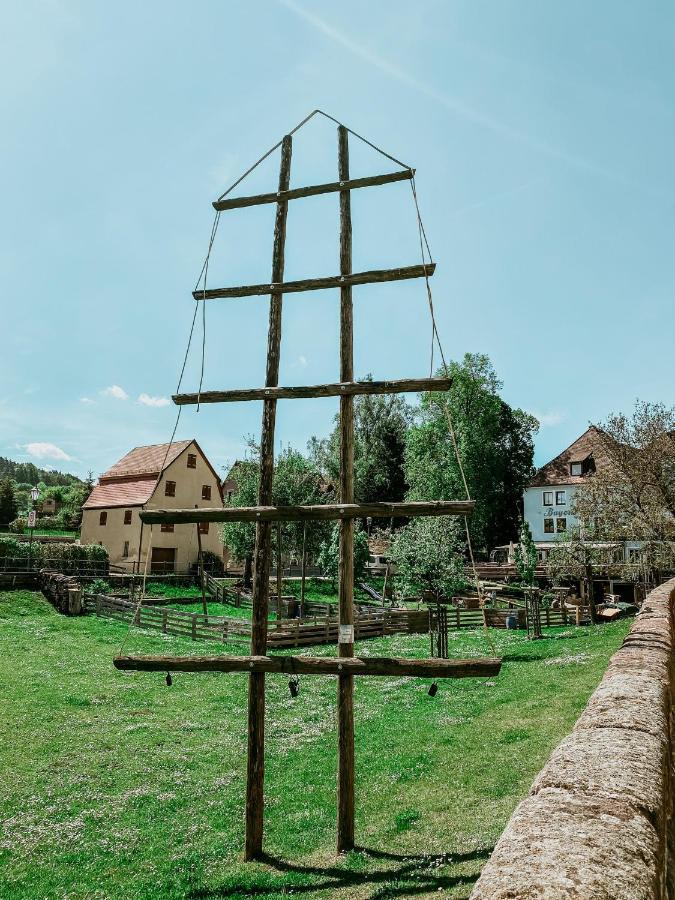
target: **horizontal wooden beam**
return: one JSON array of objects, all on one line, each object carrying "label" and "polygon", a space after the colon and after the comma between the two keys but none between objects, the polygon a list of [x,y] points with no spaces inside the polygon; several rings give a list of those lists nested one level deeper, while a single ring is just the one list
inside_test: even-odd
[{"label": "horizontal wooden beam", "polygon": [[214,209],[220,211],[297,199],[317,195],[386,184],[411,179],[414,174],[414,168],[401,171],[379,175],[322,184],[244,197],[219,199],[213,202]]},{"label": "horizontal wooden beam", "polygon": [[453,383],[451,378],[421,378],[379,381],[347,382],[309,386],[279,387],[269,387],[249,389],[238,389],[223,391],[204,391],[200,393],[177,394],[172,398],[175,405],[190,405],[201,403],[235,402],[256,400],[313,398],[358,395],[392,394],[397,393],[423,391],[448,391]]},{"label": "horizontal wooden beam", "polygon": [[204,522],[216,523],[233,522],[292,521],[331,520],[363,518],[419,517],[442,516],[469,516],[474,509],[475,501],[438,501],[378,503],[332,504],[297,506],[277,506],[171,509],[145,509],[138,514],[145,524],[190,524]]},{"label": "horizontal wooden beam", "polygon": [[373,270],[340,276],[340,275],[275,283],[271,283],[193,291],[193,295],[196,300],[205,300],[227,298],[234,298],[275,293],[290,293],[374,283],[397,281],[434,275],[435,263],[381,270]]},{"label": "horizontal wooden beam", "polygon": [[114,658],[114,664],[117,669],[125,671],[230,672],[256,672],[307,675],[333,675],[348,674],[366,676],[384,676],[440,678],[490,677],[499,674],[502,659],[496,658],[445,659],[412,659],[377,657],[355,658],[296,656],[219,656],[119,656]]}]

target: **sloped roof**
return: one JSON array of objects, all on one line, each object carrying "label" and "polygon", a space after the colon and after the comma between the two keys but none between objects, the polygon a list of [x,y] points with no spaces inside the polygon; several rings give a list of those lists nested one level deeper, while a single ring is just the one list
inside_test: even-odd
[{"label": "sloped roof", "polygon": [[100,483],[94,487],[87,500],[83,505],[83,509],[123,506],[128,507],[146,504],[152,495],[157,484],[157,477],[151,474],[150,476],[120,480],[116,480]]},{"label": "sloped roof", "polygon": [[167,467],[188,447],[193,444],[195,440],[188,440],[177,442],[143,446],[134,448],[109,469],[101,475],[99,481],[84,504],[82,509],[142,505],[148,502],[154,491],[162,470]]},{"label": "sloped roof", "polygon": [[574,462],[582,462],[592,457],[596,470],[600,469],[609,463],[603,444],[601,433],[595,426],[590,426],[582,435],[560,454],[537,471],[529,484],[530,487],[551,486],[561,484],[571,485],[584,483],[588,475],[570,475],[570,464]]},{"label": "sloped roof", "polygon": [[187,440],[175,442],[171,444],[160,444],[137,447],[133,449],[102,475],[101,479],[123,476],[136,475],[145,475],[154,474],[158,476],[161,470],[171,464],[193,441]]}]

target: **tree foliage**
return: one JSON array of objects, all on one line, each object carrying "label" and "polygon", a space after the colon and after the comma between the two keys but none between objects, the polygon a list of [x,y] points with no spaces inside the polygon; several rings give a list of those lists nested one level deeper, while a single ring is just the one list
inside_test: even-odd
[{"label": "tree foliage", "polygon": [[18,505],[15,496],[13,482],[8,476],[0,480],[0,524],[7,525],[16,519],[18,514]]},{"label": "tree foliage", "polygon": [[464,570],[465,561],[464,552],[465,548],[464,529],[457,518],[442,517],[416,519],[397,531],[390,548],[390,559],[396,565],[398,583],[406,595],[419,595],[422,590],[430,590],[437,596],[449,596],[467,586]]},{"label": "tree foliage", "polygon": [[534,586],[535,582],[534,576],[537,564],[537,550],[533,540],[529,526],[524,520],[520,526],[519,539],[515,547],[514,554],[514,560],[517,574],[521,583],[530,587]]},{"label": "tree foliage", "polygon": [[[319,566],[327,577],[331,578],[334,584],[337,582],[339,570],[339,524],[335,523],[331,529],[330,536],[321,543],[319,554],[317,561]],[[365,577],[369,556],[368,537],[366,531],[355,529],[354,536],[354,577],[355,583]]]},{"label": "tree foliage", "polygon": [[[404,499],[406,491],[405,469],[404,464],[406,431],[412,419],[412,410],[401,395],[364,395],[354,397],[354,489],[356,502],[400,501]],[[336,484],[339,480],[339,448],[340,444],[339,425],[339,416],[336,416],[334,429],[329,438],[320,440],[315,437],[309,443],[310,454],[317,466]]]},{"label": "tree foliage", "polygon": [[667,407],[663,404],[638,401],[630,415],[616,414],[597,427],[604,457],[596,467],[596,472],[577,490],[571,509],[583,524],[585,537],[593,536],[604,541],[638,541],[642,543],[642,560],[646,569],[653,571],[672,566],[675,558],[675,407]]},{"label": "tree foliage", "polygon": [[423,394],[415,423],[407,432],[405,466],[410,500],[437,499],[464,499],[466,495],[449,428],[447,412],[451,415],[460,457],[472,499],[476,500],[476,509],[470,521],[471,536],[475,549],[483,552],[514,539],[517,535],[522,493],[533,472],[533,437],[539,426],[534,417],[507,404],[499,395],[502,386],[488,357],[482,354],[466,354],[462,362],[450,362],[445,373],[454,380],[449,392]]}]

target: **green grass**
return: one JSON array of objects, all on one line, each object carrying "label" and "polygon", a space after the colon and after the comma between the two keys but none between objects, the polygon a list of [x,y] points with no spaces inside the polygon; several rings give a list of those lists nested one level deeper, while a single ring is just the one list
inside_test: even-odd
[{"label": "green grass", "polygon": [[[421,679],[356,679],[357,839],[363,849],[339,859],[334,856],[335,782],[335,680],[303,677],[299,698],[291,700],[284,677],[268,676],[266,812],[266,864],[242,864],[247,680],[237,675],[176,675],[170,689],[161,674],[119,674],[110,663],[128,629],[108,619],[62,617],[36,593],[0,593],[0,896],[5,900],[32,898],[280,898],[298,894],[310,898],[467,897],[481,867],[513,809],[558,741],[569,731],[630,624],[622,621],[592,629],[552,629],[541,642],[528,643],[521,632],[493,632],[505,665],[497,679],[445,681],[433,700]],[[131,632],[124,652],[215,653],[224,647],[145,632]],[[359,644],[359,653],[425,656],[428,644],[425,636],[397,636]],[[465,630],[451,634],[452,656],[487,654],[483,632]]]}]

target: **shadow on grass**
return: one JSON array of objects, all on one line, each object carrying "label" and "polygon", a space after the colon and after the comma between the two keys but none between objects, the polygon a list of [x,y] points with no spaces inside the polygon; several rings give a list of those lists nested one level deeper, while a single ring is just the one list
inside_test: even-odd
[{"label": "shadow on grass", "polygon": [[194,890],[187,895],[192,900],[203,900],[276,895],[290,889],[293,894],[309,894],[313,892],[353,888],[365,884],[378,886],[371,895],[372,900],[388,900],[388,898],[407,897],[464,886],[472,887],[479,875],[445,875],[438,872],[439,867],[487,859],[494,848],[488,847],[465,853],[434,855],[392,853],[356,847],[354,853],[362,853],[368,859],[394,864],[386,868],[364,871],[356,871],[340,866],[302,866],[264,853],[259,861],[280,873],[302,879],[285,883],[265,884],[262,874],[258,886],[254,883],[257,879],[253,871],[249,882],[237,884],[231,881],[221,887]]}]

